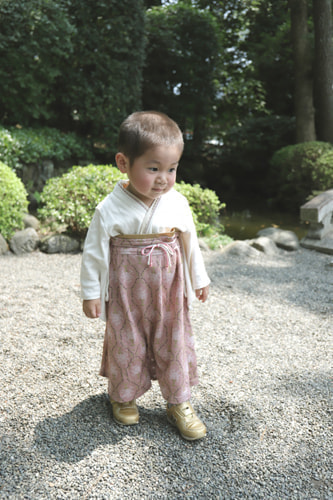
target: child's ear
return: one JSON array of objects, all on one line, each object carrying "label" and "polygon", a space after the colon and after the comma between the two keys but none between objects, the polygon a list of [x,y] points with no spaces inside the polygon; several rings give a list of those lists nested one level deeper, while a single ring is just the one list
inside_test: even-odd
[{"label": "child's ear", "polygon": [[118,152],[115,157],[116,162],[117,166],[122,173],[127,173],[129,168],[129,160],[123,153],[119,152]]}]

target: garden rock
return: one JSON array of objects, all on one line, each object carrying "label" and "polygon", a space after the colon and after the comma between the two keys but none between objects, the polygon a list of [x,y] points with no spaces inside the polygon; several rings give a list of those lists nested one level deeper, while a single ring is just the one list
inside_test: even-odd
[{"label": "garden rock", "polygon": [[255,239],[254,239],[249,242],[252,247],[268,255],[272,256],[278,253],[279,252],[277,247],[273,240],[265,236],[261,236]]},{"label": "garden rock", "polygon": [[227,255],[231,255],[243,257],[251,257],[258,256],[259,252],[258,250],[254,248],[248,243],[244,241],[236,240],[228,245],[223,249],[221,251],[222,254]]},{"label": "garden rock", "polygon": [[262,236],[267,237],[273,241],[277,246],[285,250],[291,251],[295,251],[300,248],[300,244],[298,238],[294,232],[292,231],[275,228],[267,228],[260,230],[257,234],[258,238]]},{"label": "garden rock", "polygon": [[80,251],[81,247],[79,241],[66,235],[60,234],[57,234],[46,237],[42,242],[40,246],[41,251],[49,254],[60,253],[75,253]]},{"label": "garden rock", "polygon": [[16,232],[9,242],[10,249],[17,255],[26,253],[30,253],[36,250],[39,244],[40,240],[38,235],[34,228],[27,228],[23,230]]},{"label": "garden rock", "polygon": [[25,228],[29,228],[30,227],[34,229],[36,230],[34,231],[38,231],[40,227],[40,224],[38,219],[32,215],[28,214],[26,214],[23,220]]},{"label": "garden rock", "polygon": [[198,239],[200,248],[202,251],[206,251],[206,252],[210,251],[210,249],[207,243],[201,238]]},{"label": "garden rock", "polygon": [[8,249],[8,245],[6,241],[0,232],[0,255],[7,253]]}]

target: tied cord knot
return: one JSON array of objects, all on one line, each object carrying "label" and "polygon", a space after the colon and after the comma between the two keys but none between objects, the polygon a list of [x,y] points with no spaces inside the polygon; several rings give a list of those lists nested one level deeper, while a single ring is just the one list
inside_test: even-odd
[{"label": "tied cord knot", "polygon": [[167,259],[167,267],[171,266],[171,260],[170,255],[171,257],[174,253],[174,252],[171,246],[167,243],[156,243],[158,244],[149,245],[144,248],[141,250],[141,254],[148,257],[148,263],[149,267],[152,267],[152,255],[155,249],[158,248],[162,249]]}]

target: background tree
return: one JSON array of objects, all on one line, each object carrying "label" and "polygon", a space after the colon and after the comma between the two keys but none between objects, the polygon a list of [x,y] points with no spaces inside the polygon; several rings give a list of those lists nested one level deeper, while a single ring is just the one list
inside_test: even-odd
[{"label": "background tree", "polygon": [[0,101],[1,122],[5,125],[46,125],[69,131],[74,131],[104,142],[110,149],[114,149],[119,122],[130,112],[141,107],[141,85],[144,56],[144,28],[145,10],[142,0],[112,0],[96,2],[92,0],[16,0],[1,0],[0,5],[0,80],[1,84]]},{"label": "background tree", "polygon": [[57,81],[62,79],[63,68],[70,64],[70,58],[73,51],[72,38],[75,32],[75,28],[68,17],[65,2],[58,0],[52,2],[36,0],[0,0],[0,86],[0,119],[2,124],[6,125],[17,124],[25,125],[53,123],[57,116],[51,105],[57,100]]},{"label": "background tree", "polygon": [[308,19],[308,0],[289,0],[291,20],[291,37],[294,54],[294,72],[295,78],[294,101],[296,121],[296,138],[297,142],[313,141],[316,137],[314,118],[313,91],[313,52],[309,38]]},{"label": "background tree", "polygon": [[315,40],[315,55],[314,59],[315,91],[316,125],[317,136],[318,140],[325,141],[333,143],[333,53],[332,30],[332,4],[331,0],[313,0],[313,12]]},{"label": "background tree", "polygon": [[290,18],[288,12],[288,0],[281,0],[277,2],[273,0],[258,0],[254,2],[250,2],[246,13],[247,27],[247,35],[241,43],[241,47],[249,61],[251,61],[252,75],[248,74],[248,77],[256,79],[262,87],[264,98],[264,111],[266,115],[287,116],[293,115],[293,69],[292,50],[290,42]]},{"label": "background tree", "polygon": [[218,26],[218,55],[216,67],[216,82],[217,86],[216,103],[216,118],[214,122],[213,136],[221,137],[230,127],[241,124],[246,116],[265,112],[265,92],[263,86],[254,73],[254,67],[251,60],[247,54],[248,49],[249,19],[249,11],[257,2],[253,0],[247,0],[240,2],[236,0],[195,0],[195,5],[202,9],[208,10],[214,17]]},{"label": "background tree", "polygon": [[192,144],[197,152],[200,148],[206,136],[214,114],[214,105],[216,93],[215,73],[217,61],[218,47],[217,28],[213,18],[209,12],[203,11],[180,1],[177,5],[170,5],[152,9],[147,12],[147,37],[146,60],[143,75],[143,105],[145,109],[158,109],[167,113],[173,117],[188,134],[191,139],[189,146]]},{"label": "background tree", "polygon": [[115,140],[120,122],[132,111],[141,107],[142,68],[144,60],[144,8],[141,0],[108,0],[104,1],[86,0],[70,0],[69,15],[75,27],[75,35],[73,39],[73,55],[71,59],[71,66],[67,68],[67,78],[58,81],[59,89],[64,88],[58,94],[58,98],[70,122],[70,128],[103,140],[114,151]]}]

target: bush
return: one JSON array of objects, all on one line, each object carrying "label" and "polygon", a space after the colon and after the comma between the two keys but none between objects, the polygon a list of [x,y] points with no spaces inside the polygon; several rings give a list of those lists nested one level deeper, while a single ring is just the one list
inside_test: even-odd
[{"label": "bush", "polygon": [[116,167],[101,165],[90,165],[86,167],[76,166],[72,167],[69,171],[60,177],[55,177],[48,180],[41,194],[41,202],[46,205],[37,211],[43,220],[50,224],[51,229],[62,229],[80,238],[84,238],[97,205],[108,193],[112,191],[119,179],[126,178]]},{"label": "bush", "polygon": [[314,191],[323,191],[333,187],[333,146],[329,143],[313,141],[285,147],[277,151],[273,156],[270,165],[270,182],[273,192],[273,203],[281,208],[291,210],[298,210],[301,205],[305,203],[310,194]]},{"label": "bush", "polygon": [[5,239],[9,239],[15,231],[15,230],[23,228],[23,218],[28,209],[27,193],[23,184],[10,167],[1,162],[0,163],[0,232]]},{"label": "bush", "polygon": [[38,163],[44,159],[48,159],[58,162],[73,158],[77,161],[83,158],[91,160],[92,154],[90,146],[84,139],[80,138],[74,133],[64,133],[56,129],[50,128],[17,128],[11,127],[7,129],[0,127],[0,161],[4,162],[14,170],[17,171],[21,169],[24,164]]},{"label": "bush", "polygon": [[206,144],[204,152],[208,184],[214,187],[218,194],[225,191],[230,193],[230,198],[234,198],[234,194],[248,196],[250,191],[252,196],[267,197],[267,177],[269,169],[269,163],[275,151],[293,142],[295,124],[293,118],[280,116],[266,116],[264,117],[255,117],[246,119],[242,125],[231,128],[223,138],[223,146],[217,146]]},{"label": "bush", "polygon": [[[76,166],[60,177],[56,177],[48,180],[41,195],[41,200],[45,205],[37,211],[44,222],[50,225],[52,230],[63,230],[83,239],[85,236],[97,204],[112,191],[117,181],[127,177],[120,173],[116,167],[101,165],[90,165],[86,167]],[[198,185],[192,186],[183,182],[175,185],[176,189],[184,195],[188,200],[193,213],[197,231],[202,234],[207,234],[212,225],[216,229],[221,227],[218,222],[219,211],[223,207],[214,191],[203,189]]]},{"label": "bush", "polygon": [[186,197],[190,205],[198,234],[202,235],[206,235],[211,232],[213,228],[217,230],[218,229],[222,231],[223,229],[219,222],[219,215],[220,211],[225,205],[221,203],[218,197],[214,191],[206,188],[205,189],[201,188],[199,184],[191,185],[182,181],[176,184],[174,188]]}]

